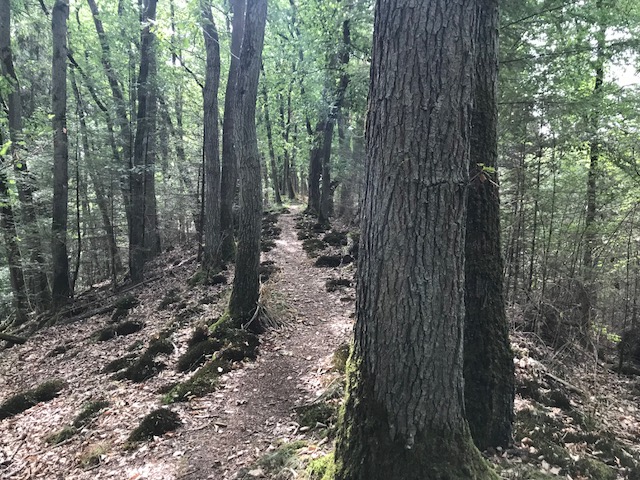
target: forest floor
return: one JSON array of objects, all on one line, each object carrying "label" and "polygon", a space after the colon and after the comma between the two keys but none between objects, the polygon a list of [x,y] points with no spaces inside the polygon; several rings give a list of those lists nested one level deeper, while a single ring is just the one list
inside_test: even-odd
[{"label": "forest floor", "polygon": [[[204,286],[190,283],[197,269],[194,252],[177,249],[165,253],[149,268],[147,284],[126,293],[138,300],[115,325],[131,322],[141,329],[97,341],[101,329],[114,327],[109,310],[92,316],[88,313],[113,301],[106,289],[97,287],[83,295],[92,302],[85,312],[74,312],[75,317],[38,331],[24,344],[0,350],[0,401],[50,380],[62,380],[50,398],[33,400],[31,408],[12,416],[0,414],[0,479],[49,479],[204,480],[295,479],[322,480],[322,460],[332,447],[332,434],[343,385],[340,363],[344,362],[344,345],[350,338],[354,311],[353,266],[348,249],[339,237],[333,248],[319,239],[329,235],[315,230],[311,222],[298,219],[299,207],[278,216],[279,235],[273,249],[263,254],[263,261],[279,269],[262,286],[262,300],[270,316],[282,325],[261,335],[257,360],[237,362],[220,376],[212,392],[199,396],[186,394],[186,401],[164,405],[169,389],[199,373],[180,373],[176,368],[197,328],[210,325],[223,314],[229,298],[231,271],[225,273],[227,284]],[[614,375],[602,359],[579,349],[551,350],[533,335],[520,333],[512,335],[517,381],[514,447],[485,453],[504,479],[543,479],[592,480],[640,479],[640,383],[637,378]],[[143,381],[118,380],[118,374],[104,373],[105,366],[120,358],[144,358],[143,349],[157,339],[165,339],[173,346],[157,354]],[[177,429],[143,442],[129,442],[129,436],[145,415],[163,406],[178,414],[181,424]],[[318,269],[313,263],[337,259],[340,265]],[[78,415],[90,405],[98,407],[79,424]]]}]

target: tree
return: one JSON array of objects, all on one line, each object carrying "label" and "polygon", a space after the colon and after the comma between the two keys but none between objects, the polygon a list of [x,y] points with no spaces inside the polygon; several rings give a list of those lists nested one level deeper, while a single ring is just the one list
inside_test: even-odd
[{"label": "tree", "polygon": [[258,305],[259,288],[260,239],[262,211],[262,190],[260,172],[260,155],[258,149],[255,119],[259,77],[267,11],[267,0],[248,0],[247,5],[244,38],[242,44],[237,84],[238,99],[235,108],[235,118],[237,122],[235,129],[235,145],[239,159],[240,197],[240,224],[237,249],[235,274],[229,306],[229,314],[236,325],[245,325],[252,330],[257,330],[261,327],[258,322],[249,323],[254,316]]},{"label": "tree", "polygon": [[231,56],[225,95],[222,142],[221,201],[220,205],[221,225],[221,251],[222,259],[226,261],[231,260],[235,255],[234,234],[232,208],[236,194],[236,187],[238,176],[237,167],[238,161],[237,150],[234,145],[236,117],[237,87],[239,63],[245,23],[246,0],[231,0],[233,14],[231,46]]},{"label": "tree", "polygon": [[407,0],[378,0],[376,7],[367,128],[368,169],[362,219],[362,236],[358,267],[356,336],[350,363],[347,399],[340,422],[336,454],[337,480],[420,479],[497,479],[473,444],[464,412],[462,338],[464,321],[464,257],[466,190],[468,181],[470,117],[474,56],[476,12],[474,1],[433,0],[417,3]]},{"label": "tree", "polygon": [[211,11],[211,2],[207,0],[202,0],[201,4],[202,16],[202,25],[206,54],[206,72],[203,92],[204,122],[204,207],[203,230],[204,235],[203,258],[203,270],[209,273],[214,273],[220,266],[221,261],[220,248],[220,169],[218,123],[218,94],[220,71],[220,52],[218,35]]},{"label": "tree", "polygon": [[69,13],[69,6],[67,0],[56,0],[51,14],[53,43],[52,70],[52,99],[54,155],[53,186],[52,243],[53,276],[52,293],[52,299],[54,307],[58,307],[66,302],[71,295],[67,246],[68,185],[68,143],[66,121],[67,95],[67,21]]},{"label": "tree", "polygon": [[464,356],[465,404],[471,432],[476,445],[481,450],[491,447],[508,446],[511,441],[511,426],[513,418],[514,369],[503,295],[503,268],[500,237],[499,193],[497,173],[497,90],[498,0],[478,0],[478,45],[484,46],[476,51],[474,101],[471,119],[470,181],[468,189],[465,252],[465,315]]},{"label": "tree", "polygon": [[143,26],[141,34],[140,61],[138,96],[137,127],[134,146],[134,164],[131,173],[130,187],[131,191],[131,219],[129,241],[129,261],[131,280],[134,284],[142,281],[144,274],[144,265],[147,258],[154,250],[149,246],[153,245],[154,239],[149,238],[149,231],[146,223],[149,219],[148,211],[149,207],[148,202],[149,177],[147,170],[152,167],[149,163],[149,155],[154,146],[148,143],[151,138],[150,131],[155,125],[155,119],[151,119],[149,109],[155,97],[151,91],[153,87],[149,71],[153,70],[154,58],[154,35],[151,30],[151,23],[155,20],[157,0],[144,0],[143,5],[142,18]]},{"label": "tree", "polygon": [[[48,281],[46,275],[46,266],[37,229],[37,219],[33,201],[33,195],[35,188],[34,178],[30,175],[25,158],[20,154],[23,149],[24,139],[22,126],[23,120],[19,81],[14,67],[11,43],[11,5],[9,0],[0,0],[0,72],[10,88],[6,99],[10,144],[9,149],[17,179],[18,196],[21,204],[22,218],[26,233],[26,245],[29,255],[30,265],[26,264],[23,272],[28,291],[30,295],[30,302],[38,312],[48,308],[50,299]],[[17,267],[16,258],[9,259],[13,269]],[[12,211],[10,218],[5,217],[10,224],[15,218]]]}]

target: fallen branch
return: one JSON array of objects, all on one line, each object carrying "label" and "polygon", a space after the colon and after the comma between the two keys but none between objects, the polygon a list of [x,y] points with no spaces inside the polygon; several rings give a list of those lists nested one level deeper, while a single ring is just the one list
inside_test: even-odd
[{"label": "fallen branch", "polygon": [[0,339],[3,340],[16,344],[23,344],[28,340],[24,337],[22,337],[4,333],[0,333]]}]

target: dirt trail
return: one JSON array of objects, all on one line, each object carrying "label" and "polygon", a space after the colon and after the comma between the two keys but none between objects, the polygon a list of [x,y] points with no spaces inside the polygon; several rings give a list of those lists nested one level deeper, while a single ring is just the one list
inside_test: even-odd
[{"label": "dirt trail", "polygon": [[191,434],[179,478],[192,480],[233,478],[241,468],[249,466],[266,451],[270,444],[279,438],[290,439],[299,431],[293,408],[311,400],[321,393],[328,379],[332,354],[338,346],[348,340],[352,324],[350,317],[354,305],[352,292],[327,293],[325,286],[326,280],[336,275],[335,269],[316,269],[301,248],[301,242],[297,240],[294,225],[294,213],[280,215],[278,224],[282,229],[280,239],[276,240],[276,248],[265,255],[265,259],[274,261],[281,270],[270,287],[297,313],[294,323],[281,331],[269,333],[263,336],[258,360],[231,374],[218,392],[214,393],[217,405],[212,414],[216,415],[210,426]]}]

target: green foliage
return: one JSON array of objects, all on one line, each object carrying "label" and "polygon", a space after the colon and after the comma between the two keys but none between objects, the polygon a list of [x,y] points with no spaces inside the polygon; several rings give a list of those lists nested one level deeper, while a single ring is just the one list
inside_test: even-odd
[{"label": "green foliage", "polygon": [[333,452],[321,457],[311,460],[306,470],[310,480],[333,480],[335,477],[335,467],[334,454]]}]

